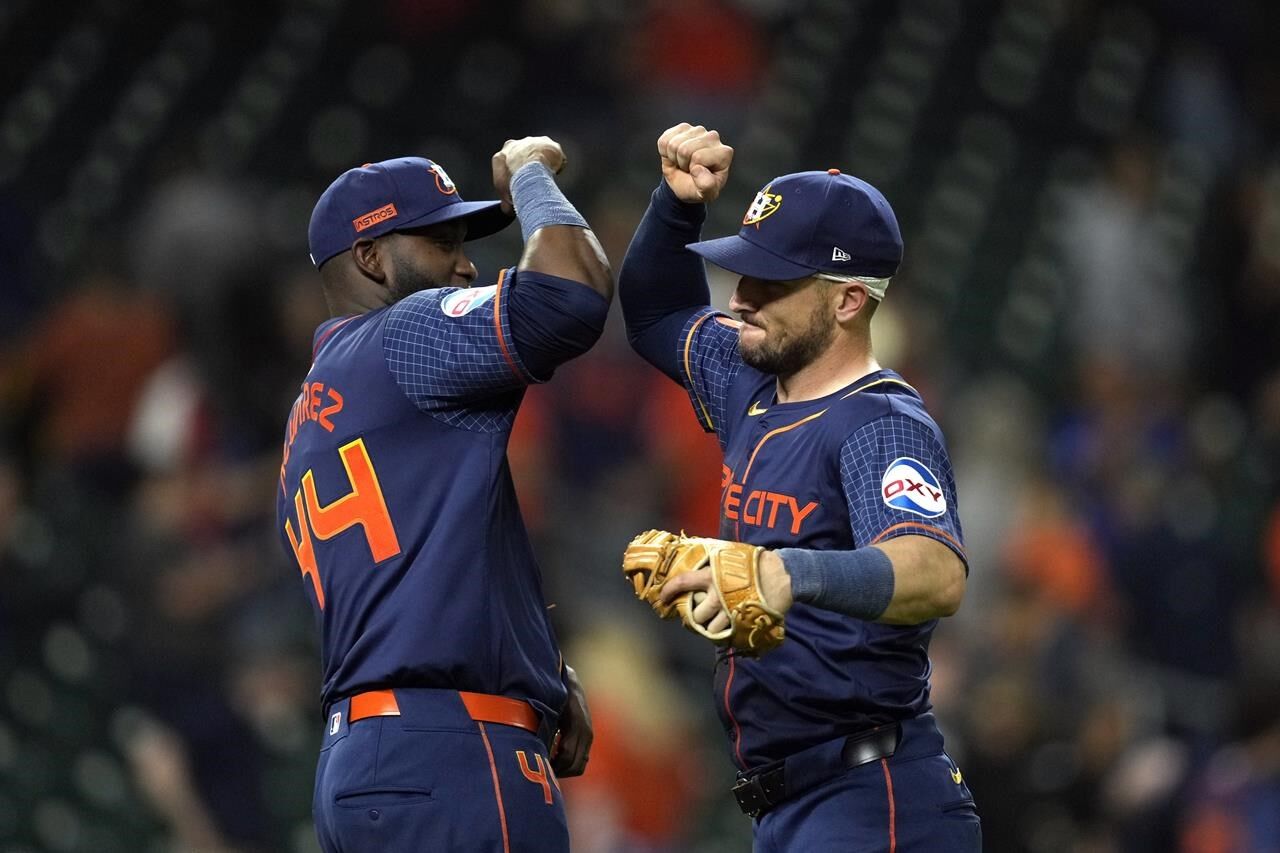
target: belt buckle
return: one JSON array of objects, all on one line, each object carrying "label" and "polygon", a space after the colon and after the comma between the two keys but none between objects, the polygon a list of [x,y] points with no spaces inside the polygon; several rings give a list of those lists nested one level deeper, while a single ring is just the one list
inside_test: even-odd
[{"label": "belt buckle", "polygon": [[752,818],[757,818],[770,804],[760,780],[760,774],[749,776],[740,776],[732,791],[742,811]]}]

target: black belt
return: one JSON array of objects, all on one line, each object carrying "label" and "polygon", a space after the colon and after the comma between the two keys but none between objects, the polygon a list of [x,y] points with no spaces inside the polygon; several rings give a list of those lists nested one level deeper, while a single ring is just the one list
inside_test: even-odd
[{"label": "black belt", "polygon": [[740,772],[732,791],[742,811],[754,819],[777,805],[814,787],[846,770],[894,755],[901,740],[902,726],[895,723],[844,738],[837,757],[831,744],[824,744],[754,770]]}]

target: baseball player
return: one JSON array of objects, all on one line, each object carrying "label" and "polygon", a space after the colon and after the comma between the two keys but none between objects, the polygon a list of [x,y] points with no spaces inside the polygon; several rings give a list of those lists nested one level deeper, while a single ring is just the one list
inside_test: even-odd
[{"label": "baseball player", "polygon": [[[785,175],[770,182],[750,202],[738,235],[697,243],[706,208],[725,185],[733,153],[713,131],[680,123],[657,141],[663,176],[625,258],[618,284],[630,341],[644,358],[687,388],[697,419],[716,434],[723,451],[720,539],[691,539],[655,530],[636,538],[626,557],[629,569],[660,552],[661,573],[672,571],[651,601],[659,612],[687,603],[686,625],[726,644],[717,654],[714,696],[739,776],[732,793],[754,821],[755,851],[979,851],[980,821],[959,769],[947,755],[931,710],[927,646],[938,619],[958,610],[967,574],[952,471],[942,436],[914,388],[875,361],[869,324],[903,253],[894,211],[875,187],[835,169]],[[739,320],[711,309],[702,258],[741,276],[729,305]],[[715,572],[671,569],[691,554]]]},{"label": "baseball player", "polygon": [[[611,272],[596,238],[553,180],[565,161],[560,145],[545,136],[508,141],[491,162],[499,201],[465,202],[441,164],[415,156],[349,169],[325,190],[312,212],[308,242],[332,316],[315,332],[313,362],[288,419],[277,501],[281,540],[315,609],[321,640],[325,721],[313,805],[319,841],[326,852],[567,851],[568,837],[558,777],[582,773],[592,732],[582,688],[561,658],[544,603],[540,575],[519,511],[506,456],[509,434],[526,385],[549,379],[557,365],[586,351],[601,335],[613,289]],[[526,244],[520,262],[481,287],[464,243],[506,227],[513,204]]]}]

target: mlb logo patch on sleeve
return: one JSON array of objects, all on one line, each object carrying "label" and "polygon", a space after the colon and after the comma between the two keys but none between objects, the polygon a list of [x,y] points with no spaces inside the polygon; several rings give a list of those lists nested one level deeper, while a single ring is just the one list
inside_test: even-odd
[{"label": "mlb logo patch on sleeve", "polygon": [[455,317],[464,316],[492,299],[496,291],[497,284],[485,286],[461,289],[445,297],[441,303],[441,309],[446,316]]},{"label": "mlb logo patch on sleeve", "polygon": [[900,457],[891,463],[883,476],[881,485],[882,499],[887,506],[931,518],[941,516],[947,509],[945,496],[938,479],[927,466],[910,457]]}]

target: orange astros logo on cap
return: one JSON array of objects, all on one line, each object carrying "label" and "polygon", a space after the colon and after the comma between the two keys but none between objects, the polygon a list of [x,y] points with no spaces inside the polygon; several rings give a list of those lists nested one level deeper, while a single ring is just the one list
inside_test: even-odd
[{"label": "orange astros logo on cap", "polygon": [[782,195],[770,192],[771,184],[758,192],[743,218],[743,225],[755,225],[778,210],[782,201]]},{"label": "orange astros logo on cap", "polygon": [[393,203],[389,203],[352,220],[353,225],[357,233],[364,231],[380,222],[396,217],[399,213]]}]

